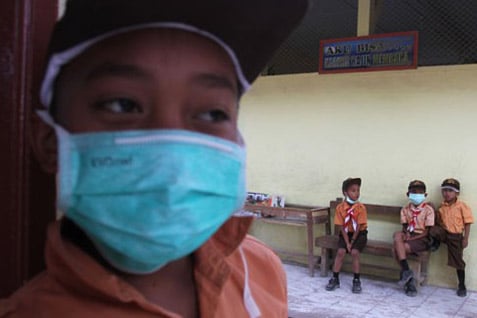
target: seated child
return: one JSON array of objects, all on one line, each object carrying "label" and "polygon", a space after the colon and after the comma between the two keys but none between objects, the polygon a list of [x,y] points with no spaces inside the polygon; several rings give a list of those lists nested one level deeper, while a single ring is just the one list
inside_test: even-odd
[{"label": "seated child", "polygon": [[425,183],[419,180],[414,180],[409,183],[407,195],[409,199],[410,203],[401,209],[401,217],[402,231],[395,232],[393,237],[394,241],[394,246],[393,250],[395,258],[401,267],[401,277],[398,285],[404,286],[406,295],[413,297],[417,295],[416,282],[413,278],[414,274],[410,269],[407,260],[407,255],[422,252],[429,249],[428,229],[434,225],[435,215],[433,207],[424,201],[427,196]]},{"label": "seated child", "polygon": [[360,279],[360,253],[366,245],[367,241],[367,212],[366,208],[362,203],[358,202],[360,194],[361,178],[347,178],[342,185],[342,192],[345,197],[345,201],[341,203],[337,206],[334,221],[335,225],[341,226],[338,245],[339,246],[333,267],[333,275],[326,287],[326,290],[331,291],[340,287],[339,274],[346,253],[350,253],[352,257],[352,267],[354,274],[352,289],[352,293],[360,293],[362,289]]},{"label": "seated child", "polygon": [[467,295],[465,283],[465,263],[463,259],[463,250],[468,246],[468,242],[470,230],[470,226],[473,222],[473,217],[471,209],[463,202],[457,199],[460,192],[460,184],[458,180],[450,178],[444,180],[441,186],[443,201],[438,211],[436,225],[431,229],[430,234],[432,238],[439,241],[447,244],[448,250],[448,266],[456,268],[458,283],[457,296],[464,297]]}]

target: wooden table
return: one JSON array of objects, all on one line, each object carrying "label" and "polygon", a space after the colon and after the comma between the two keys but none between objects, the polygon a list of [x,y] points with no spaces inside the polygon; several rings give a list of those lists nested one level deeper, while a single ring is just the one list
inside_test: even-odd
[{"label": "wooden table", "polygon": [[[309,272],[310,276],[314,277],[314,270],[316,262],[315,257],[313,252],[314,248],[314,224],[324,224],[326,234],[331,234],[330,215],[330,208],[322,206],[309,206],[293,204],[286,204],[284,208],[278,207],[270,207],[257,205],[245,204],[244,210],[247,211],[261,214],[263,220],[270,223],[275,223],[289,225],[299,225],[306,226],[307,232],[307,256]],[[283,254],[297,254],[284,251],[276,251]]]}]

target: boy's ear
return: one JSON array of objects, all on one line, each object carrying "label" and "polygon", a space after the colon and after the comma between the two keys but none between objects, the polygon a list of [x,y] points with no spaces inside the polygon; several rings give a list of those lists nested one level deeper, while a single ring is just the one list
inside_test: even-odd
[{"label": "boy's ear", "polygon": [[56,135],[54,130],[51,126],[46,124],[36,113],[32,115],[32,128],[30,132],[30,138],[33,151],[35,156],[44,170],[49,173],[57,173],[57,140]]},{"label": "boy's ear", "polygon": [[409,197],[409,192],[408,193],[407,191],[406,196]]}]

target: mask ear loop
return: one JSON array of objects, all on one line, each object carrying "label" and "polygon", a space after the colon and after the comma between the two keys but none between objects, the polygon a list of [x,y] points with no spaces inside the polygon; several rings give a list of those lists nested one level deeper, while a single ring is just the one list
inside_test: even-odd
[{"label": "mask ear loop", "polygon": [[249,314],[249,318],[257,318],[261,316],[261,313],[251,293],[249,286],[249,280],[248,267],[244,252],[243,253],[242,247],[239,247],[239,251],[241,255],[242,261],[244,266],[245,276],[243,296],[244,303],[245,307]]},{"label": "mask ear loop", "polygon": [[53,119],[48,110],[40,109],[42,110],[36,110],[37,115],[47,124],[54,128],[56,128],[56,124]]},{"label": "mask ear loop", "polygon": [[[58,143],[58,165],[59,163],[58,172],[56,177],[57,193],[57,216],[59,217],[64,214],[66,214],[66,210],[64,209],[65,203],[71,200],[71,191],[73,187],[72,182],[73,176],[63,179],[59,177],[61,173],[72,170],[69,165],[71,161],[70,158],[70,152],[63,149],[70,149],[70,142],[69,133],[61,126],[56,123],[48,110],[37,110],[37,115],[47,124],[54,128]],[[58,199],[63,196],[64,200]],[[59,193],[65,193],[62,195]]]},{"label": "mask ear loop", "polygon": [[65,134],[69,134],[63,127],[56,123],[52,116],[51,115],[48,110],[37,110],[36,112],[39,117],[47,124],[54,128],[58,138],[64,135]]}]

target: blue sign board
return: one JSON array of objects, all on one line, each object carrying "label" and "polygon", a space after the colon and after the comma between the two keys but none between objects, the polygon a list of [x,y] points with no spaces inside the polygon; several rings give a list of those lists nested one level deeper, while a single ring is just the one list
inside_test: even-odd
[{"label": "blue sign board", "polygon": [[406,32],[386,34],[380,34],[368,36],[340,39],[324,40],[320,41],[319,73],[329,73],[348,72],[365,71],[386,70],[417,68],[417,55],[418,33],[414,31],[410,32]]}]

